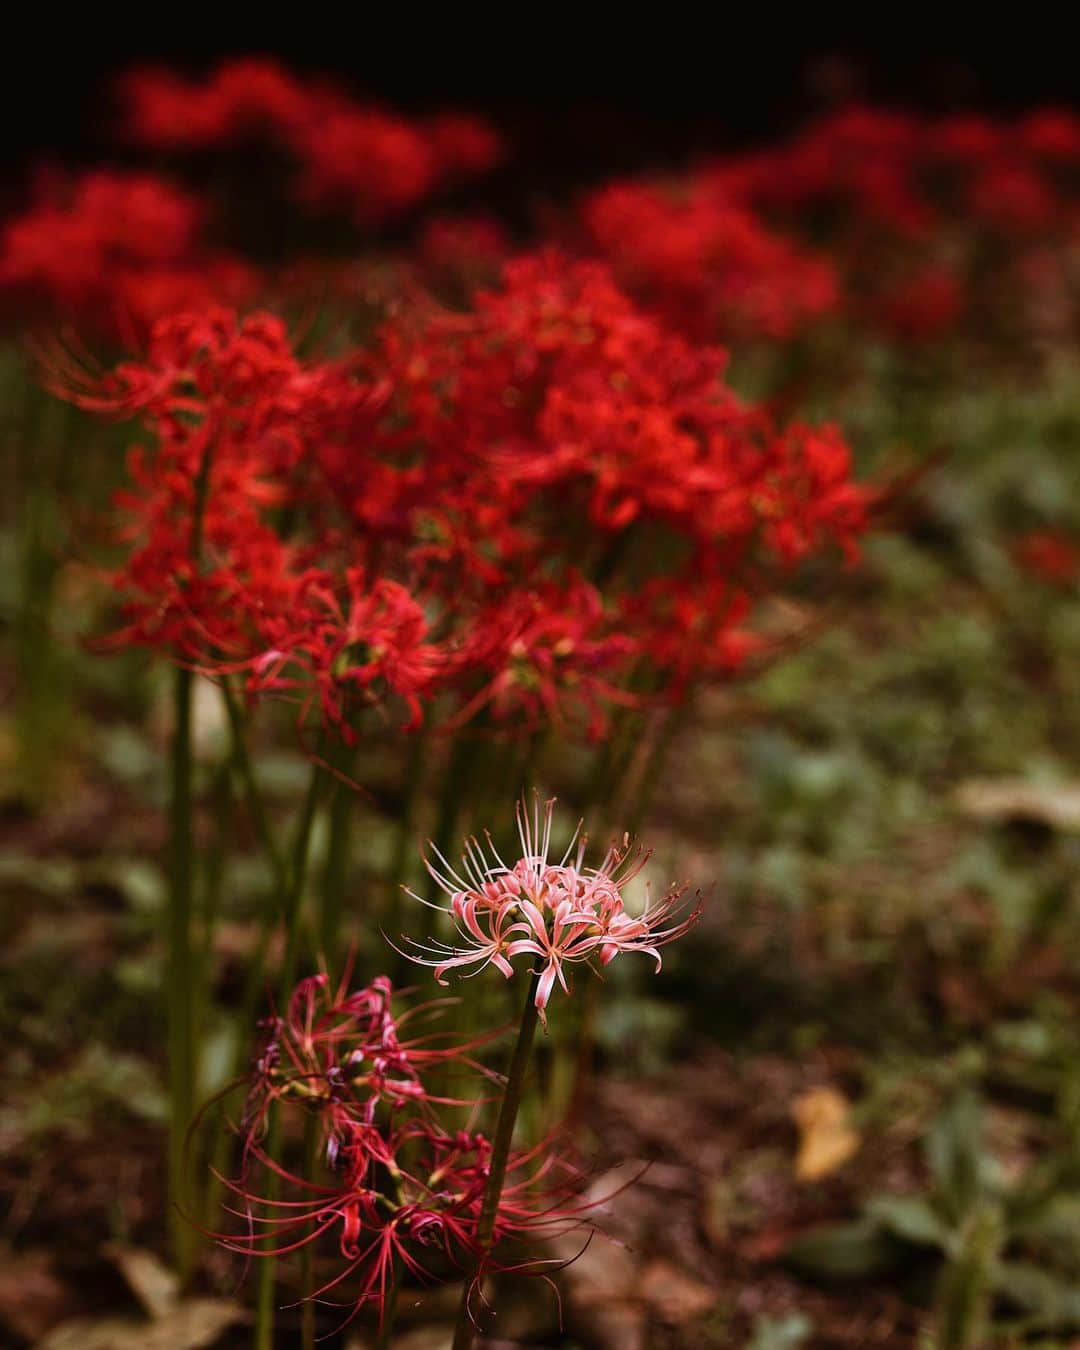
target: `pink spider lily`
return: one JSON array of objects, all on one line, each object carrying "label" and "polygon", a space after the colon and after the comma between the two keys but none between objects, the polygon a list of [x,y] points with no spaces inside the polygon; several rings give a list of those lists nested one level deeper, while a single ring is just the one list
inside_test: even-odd
[{"label": "pink spider lily", "polygon": [[662,963],[660,948],[686,933],[701,916],[701,898],[684,917],[686,887],[672,886],[661,899],[634,915],[625,908],[622,892],[647,863],[651,853],[633,849],[628,836],[610,847],[597,867],[584,865],[587,840],[579,825],[559,862],[549,862],[554,800],[547,801],[542,816],[538,797],[530,810],[524,801],[517,803],[517,819],[522,855],[511,867],[504,862],[487,835],[489,858],[475,838],[467,841],[459,870],[454,868],[432,844],[435,861],[425,859],[428,872],[449,898],[449,905],[435,904],[408,890],[411,897],[450,916],[459,941],[430,940],[425,944],[406,938],[408,959],[433,968],[436,981],[445,985],[448,970],[471,968],[473,974],[492,964],[508,979],[514,972],[513,958],[524,955],[534,957],[539,976],[534,1003],[546,1026],[546,1008],[556,981],[569,994],[566,966],[591,962],[594,956],[605,966],[621,952],[642,952],[653,957],[658,971]]}]

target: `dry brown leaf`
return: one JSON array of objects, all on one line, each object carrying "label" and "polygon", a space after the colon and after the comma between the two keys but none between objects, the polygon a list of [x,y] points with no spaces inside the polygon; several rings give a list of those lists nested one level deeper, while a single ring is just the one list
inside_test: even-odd
[{"label": "dry brown leaf", "polygon": [[1001,778],[997,779],[974,779],[960,785],[956,792],[956,801],[960,810],[973,818],[984,821],[1028,820],[1065,831],[1080,831],[1080,783],[1040,783],[1021,778]]},{"label": "dry brown leaf", "polygon": [[829,1086],[813,1087],[800,1095],[793,1101],[792,1114],[801,1136],[795,1164],[796,1177],[803,1182],[817,1180],[834,1172],[856,1152],[860,1143],[860,1137],[850,1124],[850,1105],[841,1092]]},{"label": "dry brown leaf", "polygon": [[671,1262],[657,1260],[650,1263],[642,1275],[639,1288],[641,1296],[660,1319],[670,1325],[679,1325],[697,1320],[712,1311],[717,1303],[718,1295],[711,1287],[688,1275]]},{"label": "dry brown leaf", "polygon": [[213,1345],[228,1327],[245,1318],[246,1314],[239,1305],[226,1300],[204,1298],[188,1300],[175,1306],[167,1315],[153,1322],[130,1318],[77,1318],[62,1322],[37,1343],[35,1350],[205,1350]]},{"label": "dry brown leaf", "polygon": [[4,1331],[10,1332],[21,1341],[34,1341],[72,1310],[72,1292],[56,1272],[51,1255],[42,1251],[16,1253],[0,1248],[0,1342],[4,1341]]},{"label": "dry brown leaf", "polygon": [[153,1253],[145,1249],[128,1247],[118,1243],[110,1243],[105,1246],[105,1253],[120,1271],[129,1287],[147,1314],[156,1319],[163,1318],[173,1311],[177,1303],[180,1285],[178,1276],[161,1262]]}]

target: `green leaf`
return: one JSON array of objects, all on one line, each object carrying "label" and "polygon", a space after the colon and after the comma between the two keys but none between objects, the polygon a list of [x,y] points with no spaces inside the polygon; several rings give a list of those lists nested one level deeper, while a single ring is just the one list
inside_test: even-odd
[{"label": "green leaf", "polygon": [[1075,1264],[1080,1263],[1080,1196],[1059,1195],[1048,1198],[1042,1207],[1014,1226],[1012,1236],[1019,1240],[1045,1247],[1059,1259]]},{"label": "green leaf", "polygon": [[813,1332],[813,1325],[809,1317],[801,1313],[795,1313],[780,1317],[759,1316],[755,1321],[752,1338],[746,1350],[794,1350],[803,1345]]},{"label": "green leaf", "polygon": [[953,1219],[958,1220],[966,1214],[983,1191],[986,1179],[986,1167],[981,1152],[981,1112],[978,1097],[972,1089],[965,1087],[956,1093],[939,1114],[928,1134],[925,1143],[927,1164],[939,1192]]},{"label": "green leaf", "polygon": [[972,1350],[984,1344],[984,1335],[989,1317],[990,1294],[1004,1235],[1003,1218],[999,1207],[989,1202],[973,1207],[957,1237],[950,1258],[942,1271],[938,1291],[937,1350]]},{"label": "green leaf", "polygon": [[863,1279],[882,1274],[896,1267],[903,1258],[903,1247],[874,1220],[860,1219],[849,1223],[823,1226],[796,1240],[786,1250],[785,1259],[793,1268],[811,1277],[838,1281]]},{"label": "green leaf", "polygon": [[993,1282],[995,1292],[1011,1304],[1035,1316],[1041,1326],[1070,1330],[1080,1329],[1080,1292],[1075,1283],[1060,1279],[1041,1267],[1018,1262],[999,1263]]},{"label": "green leaf", "polygon": [[869,1198],[864,1207],[865,1214],[898,1239],[916,1245],[943,1249],[948,1245],[950,1230],[925,1197],[917,1195],[881,1194]]}]

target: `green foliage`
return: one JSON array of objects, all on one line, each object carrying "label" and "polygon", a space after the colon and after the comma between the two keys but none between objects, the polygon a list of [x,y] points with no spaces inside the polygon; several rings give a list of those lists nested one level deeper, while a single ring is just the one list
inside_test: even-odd
[{"label": "green foliage", "polygon": [[934,1350],[970,1350],[983,1344],[993,1310],[1009,1325],[1010,1314],[1021,1313],[1025,1327],[1070,1332],[1080,1328],[1080,1301],[1076,1294],[1080,1262],[1080,1192],[1076,1188],[1077,1154],[1070,1140],[1010,1181],[986,1143],[983,1107],[971,1085],[961,1085],[940,1109],[923,1138],[927,1185],[921,1194],[874,1193],[863,1201],[861,1216],[851,1222],[822,1226],[791,1244],[785,1258],[796,1269],[819,1280],[873,1279],[912,1269],[928,1258],[937,1265]]}]

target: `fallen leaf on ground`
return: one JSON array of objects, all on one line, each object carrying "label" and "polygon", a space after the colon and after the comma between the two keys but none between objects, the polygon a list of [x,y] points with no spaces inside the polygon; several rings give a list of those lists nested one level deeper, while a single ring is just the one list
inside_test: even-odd
[{"label": "fallen leaf on ground", "polygon": [[655,1260],[645,1269],[640,1282],[640,1293],[660,1320],[671,1325],[679,1325],[697,1320],[712,1311],[717,1301],[717,1293],[709,1286],[687,1274],[671,1263],[663,1260]]},{"label": "fallen leaf on ground", "polygon": [[45,1252],[27,1252],[20,1255],[4,1250],[0,1255],[0,1341],[5,1330],[22,1340],[34,1342],[71,1309],[71,1292],[55,1271],[51,1256]]},{"label": "fallen leaf on ground", "polygon": [[1021,778],[974,779],[960,785],[956,793],[956,802],[962,812],[981,821],[1028,820],[1065,831],[1080,831],[1080,783],[1040,783]]},{"label": "fallen leaf on ground", "polygon": [[832,1087],[822,1086],[809,1089],[793,1100],[792,1113],[800,1134],[799,1148],[795,1163],[795,1172],[798,1179],[804,1181],[818,1180],[833,1173],[856,1152],[860,1143],[860,1136],[849,1124],[850,1105],[842,1093]]},{"label": "fallen leaf on ground", "polygon": [[179,1293],[179,1278],[155,1255],[146,1249],[129,1247],[116,1243],[109,1243],[104,1252],[120,1271],[129,1287],[147,1314],[156,1319],[164,1318],[175,1309]]},{"label": "fallen leaf on ground", "polygon": [[66,1321],[57,1326],[37,1343],[36,1350],[204,1350],[213,1345],[227,1328],[246,1317],[245,1311],[237,1304],[225,1300],[205,1298],[188,1300],[178,1305],[165,1316],[153,1321],[124,1318],[79,1318]]}]

